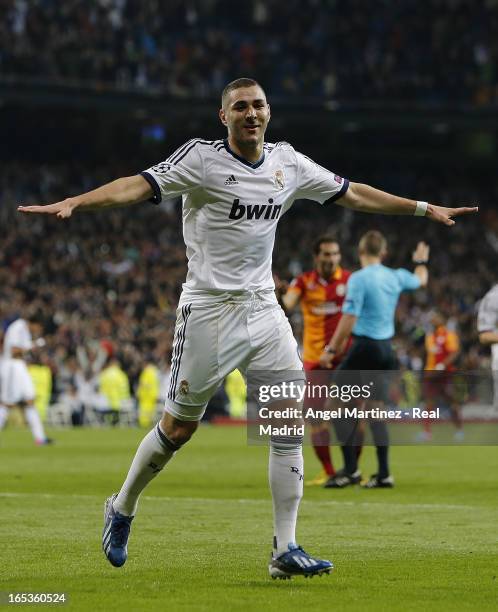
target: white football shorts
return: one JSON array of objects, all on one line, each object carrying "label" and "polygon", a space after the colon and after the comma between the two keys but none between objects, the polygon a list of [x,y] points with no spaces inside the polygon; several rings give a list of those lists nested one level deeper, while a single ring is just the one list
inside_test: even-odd
[{"label": "white football shorts", "polygon": [[189,421],[201,420],[208,402],[226,376],[237,368],[246,378],[247,372],[261,371],[263,379],[265,371],[272,372],[274,383],[276,371],[279,382],[305,380],[302,363],[291,327],[272,290],[253,292],[212,292],[189,290],[182,294],[177,312],[177,317],[174,335],[169,391],[165,404],[165,411],[180,420]]},{"label": "white football shorts", "polygon": [[8,358],[4,358],[1,363],[0,368],[0,399],[2,404],[11,405],[15,405],[24,402],[30,402],[34,400],[35,396],[35,392],[33,383],[25,362],[21,359]]}]

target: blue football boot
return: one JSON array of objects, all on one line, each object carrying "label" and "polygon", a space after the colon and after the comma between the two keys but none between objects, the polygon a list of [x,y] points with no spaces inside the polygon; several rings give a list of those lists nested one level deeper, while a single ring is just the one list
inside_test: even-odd
[{"label": "blue football boot", "polygon": [[299,546],[290,544],[287,551],[281,554],[276,557],[272,555],[269,566],[269,570],[270,576],[274,579],[289,579],[294,575],[302,575],[310,578],[316,575],[329,574],[334,567],[330,561],[326,560],[317,559],[311,556],[307,553]]},{"label": "blue football boot", "polygon": [[127,544],[130,531],[131,523],[134,517],[125,516],[114,510],[113,503],[118,494],[114,494],[106,500],[104,508],[104,526],[102,538],[102,545],[104,553],[111,564],[115,567],[121,567],[127,561]]}]

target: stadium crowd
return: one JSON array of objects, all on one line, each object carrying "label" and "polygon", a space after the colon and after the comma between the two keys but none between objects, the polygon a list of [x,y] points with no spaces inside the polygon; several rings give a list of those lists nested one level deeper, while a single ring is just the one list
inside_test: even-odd
[{"label": "stadium crowd", "polygon": [[[45,347],[40,353],[40,360],[51,368],[54,375],[54,394],[67,392],[78,372],[84,379],[98,374],[110,357],[117,357],[130,382],[132,392],[136,394],[140,374],[146,363],[155,363],[163,373],[168,369],[177,301],[186,272],[185,252],[181,234],[180,201],[163,202],[159,207],[147,203],[135,208],[92,214],[79,214],[64,222],[46,217],[25,218],[15,211],[17,203],[57,201],[62,194],[79,193],[111,178],[94,167],[76,170],[70,163],[40,167],[11,163],[6,165],[0,178],[0,319],[3,331],[14,318],[25,315],[26,307],[43,312],[45,320]],[[429,328],[431,310],[437,308],[449,318],[449,325],[458,331],[463,346],[458,366],[469,371],[488,366],[488,351],[479,346],[475,325],[476,303],[496,281],[496,259],[498,251],[498,214],[493,209],[459,223],[452,230],[421,220],[353,214],[337,206],[332,210],[301,201],[280,224],[274,257],[274,271],[279,278],[288,280],[311,266],[311,246],[319,233],[326,231],[337,235],[342,246],[344,266],[357,269],[356,244],[359,236],[374,226],[387,236],[390,251],[387,265],[411,267],[410,253],[421,236],[432,246],[429,289],[402,298],[398,312],[397,352],[402,364],[410,369],[422,369],[424,337]],[[491,201],[492,194],[483,193],[483,187],[462,179],[453,193],[443,193],[438,185],[420,185],[418,193],[432,193],[443,201],[458,202]],[[292,322],[299,337],[301,324],[299,314],[293,314]]]},{"label": "stadium crowd", "polygon": [[340,101],[403,101],[439,104],[496,105],[498,98],[497,66],[498,62],[498,1],[470,2],[466,0],[406,0],[396,3],[383,0],[348,0],[310,0],[304,4],[298,0],[251,0],[235,6],[227,0],[169,0],[165,6],[157,0],[30,0],[0,0],[0,75],[37,81],[135,89],[178,96],[217,96],[226,82],[243,73],[254,76],[265,84],[275,97],[299,95],[300,102],[317,96]]}]

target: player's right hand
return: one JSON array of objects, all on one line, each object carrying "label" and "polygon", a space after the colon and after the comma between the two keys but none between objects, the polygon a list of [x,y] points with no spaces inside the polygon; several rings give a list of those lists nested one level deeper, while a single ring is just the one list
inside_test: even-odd
[{"label": "player's right hand", "polygon": [[72,198],[68,198],[64,200],[53,204],[45,205],[18,206],[17,211],[24,213],[52,214],[62,219],[71,217],[73,211],[77,206],[77,202]]},{"label": "player's right hand", "polygon": [[319,359],[320,366],[325,369],[331,369],[335,358],[335,354],[334,353],[330,353],[326,351],[323,351]]}]

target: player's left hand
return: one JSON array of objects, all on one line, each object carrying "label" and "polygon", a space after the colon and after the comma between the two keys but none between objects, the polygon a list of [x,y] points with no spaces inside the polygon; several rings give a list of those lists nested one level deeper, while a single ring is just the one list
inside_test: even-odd
[{"label": "player's left hand", "polygon": [[470,214],[478,212],[478,207],[465,207],[451,208],[440,206],[433,204],[429,204],[425,216],[436,222],[442,223],[448,226],[452,226],[455,224],[454,217]]}]

